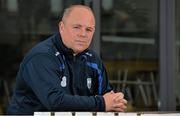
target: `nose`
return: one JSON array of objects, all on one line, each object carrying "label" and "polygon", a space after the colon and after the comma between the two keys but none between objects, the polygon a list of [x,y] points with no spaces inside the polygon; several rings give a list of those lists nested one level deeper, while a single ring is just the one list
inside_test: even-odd
[{"label": "nose", "polygon": [[83,37],[87,36],[86,35],[86,29],[81,29],[81,31],[80,35]]}]

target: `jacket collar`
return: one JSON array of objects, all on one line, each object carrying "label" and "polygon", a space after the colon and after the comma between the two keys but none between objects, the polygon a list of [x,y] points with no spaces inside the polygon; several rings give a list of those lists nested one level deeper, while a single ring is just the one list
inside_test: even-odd
[{"label": "jacket collar", "polygon": [[[54,36],[52,42],[53,40],[53,43],[59,52],[64,54],[66,56],[70,58],[73,57],[74,51],[71,49],[66,47],[62,40],[60,33],[56,33]],[[82,52],[76,55],[76,56],[80,56],[88,51],[88,49],[87,49]]]}]

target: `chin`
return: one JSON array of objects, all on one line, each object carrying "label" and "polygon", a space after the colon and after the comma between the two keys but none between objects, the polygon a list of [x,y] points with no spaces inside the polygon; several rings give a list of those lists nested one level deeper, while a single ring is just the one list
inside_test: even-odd
[{"label": "chin", "polygon": [[77,53],[80,53],[84,51],[86,49],[82,48],[84,49],[76,49]]},{"label": "chin", "polygon": [[86,49],[88,48],[86,47],[80,46],[76,48],[76,51],[81,51],[81,52],[85,50]]}]

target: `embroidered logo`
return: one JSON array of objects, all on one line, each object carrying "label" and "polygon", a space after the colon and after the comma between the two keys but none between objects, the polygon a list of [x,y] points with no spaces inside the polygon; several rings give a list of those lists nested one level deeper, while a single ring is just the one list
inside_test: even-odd
[{"label": "embroidered logo", "polygon": [[63,76],[61,81],[61,85],[62,87],[66,87],[67,85],[67,77],[65,76]]},{"label": "embroidered logo", "polygon": [[87,52],[85,54],[91,57],[93,55],[91,53]]},{"label": "embroidered logo", "polygon": [[58,52],[56,52],[55,55],[57,56],[61,53]]},{"label": "embroidered logo", "polygon": [[87,78],[87,85],[88,89],[91,89],[92,81],[92,79],[91,78]]}]

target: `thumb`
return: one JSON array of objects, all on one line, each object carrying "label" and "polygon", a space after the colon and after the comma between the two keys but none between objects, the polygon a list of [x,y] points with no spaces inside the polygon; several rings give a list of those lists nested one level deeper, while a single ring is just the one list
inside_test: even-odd
[{"label": "thumb", "polygon": [[113,94],[114,92],[112,89],[110,93]]}]

